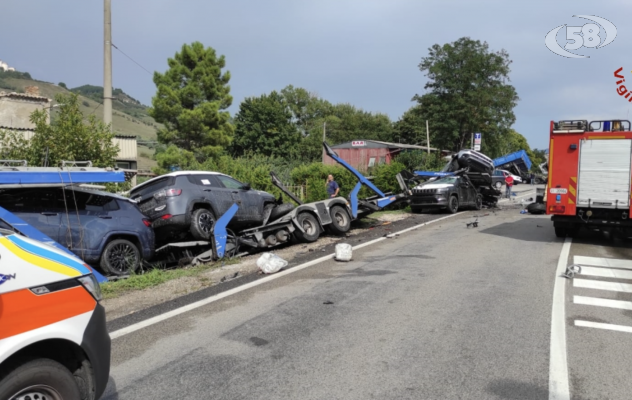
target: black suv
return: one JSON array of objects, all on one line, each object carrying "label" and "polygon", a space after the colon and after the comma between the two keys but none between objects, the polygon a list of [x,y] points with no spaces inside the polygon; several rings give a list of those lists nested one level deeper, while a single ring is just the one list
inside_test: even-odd
[{"label": "black suv", "polygon": [[186,238],[189,234],[196,240],[210,240],[214,222],[235,203],[239,204],[239,209],[229,225],[233,230],[262,225],[268,208],[273,208],[277,205],[274,196],[266,192],[251,189],[250,185],[238,181],[229,176],[215,172],[201,171],[179,171],[156,177],[137,186],[131,190],[130,198],[138,202],[141,210],[152,222],[158,244]]},{"label": "black suv", "polygon": [[412,189],[412,195],[410,198],[410,203],[411,211],[417,213],[422,212],[422,209],[432,209],[443,208],[452,213],[456,213],[462,206],[471,207],[478,210],[482,208],[483,198],[478,192],[468,176],[464,175],[458,176],[448,176],[422,184]]}]

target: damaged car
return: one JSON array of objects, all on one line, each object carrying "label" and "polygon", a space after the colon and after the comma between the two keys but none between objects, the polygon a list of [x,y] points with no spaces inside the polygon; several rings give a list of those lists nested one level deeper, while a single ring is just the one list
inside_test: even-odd
[{"label": "damaged car", "polygon": [[133,188],[130,193],[130,198],[138,203],[143,214],[150,220],[156,236],[157,243],[162,244],[191,238],[206,241],[211,238],[215,222],[235,203],[240,208],[227,226],[232,229],[239,230],[263,225],[268,220],[274,220],[291,211],[295,207],[290,203],[283,203],[268,192],[253,189],[249,184],[241,182],[225,174],[207,171],[176,171],[149,180]]},{"label": "damaged car", "polygon": [[410,197],[410,205],[412,212],[419,213],[424,210],[439,209],[445,209],[450,213],[457,213],[460,209],[469,207],[478,210],[482,208],[483,202],[483,197],[478,191],[467,175],[457,175],[453,176],[448,176],[422,184],[412,189],[412,194]]}]

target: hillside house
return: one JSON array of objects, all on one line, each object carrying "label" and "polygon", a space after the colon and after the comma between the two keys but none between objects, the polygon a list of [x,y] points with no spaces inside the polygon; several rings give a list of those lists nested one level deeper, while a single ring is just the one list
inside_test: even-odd
[{"label": "hillside house", "polygon": [[[34,134],[35,125],[30,122],[30,115],[37,110],[45,110],[48,114],[50,123],[50,111],[52,107],[52,100],[46,97],[40,96],[38,87],[34,86],[25,87],[25,93],[5,92],[0,92],[0,130],[21,131],[27,140],[32,138]],[[137,169],[137,141],[135,136],[117,135],[113,138],[114,144],[119,145],[119,152],[115,162],[118,167],[125,170],[127,179],[132,181],[133,186],[135,184]]]}]

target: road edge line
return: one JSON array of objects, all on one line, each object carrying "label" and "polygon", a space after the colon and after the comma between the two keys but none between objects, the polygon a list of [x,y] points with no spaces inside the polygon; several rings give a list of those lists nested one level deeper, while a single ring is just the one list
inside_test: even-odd
[{"label": "road edge line", "polygon": [[570,400],[570,396],[567,357],[566,328],[565,311],[565,297],[566,279],[562,276],[565,272],[568,264],[568,259],[572,242],[571,238],[567,237],[562,247],[555,274],[555,280],[553,294],[551,321],[549,381],[549,400]]},{"label": "road edge line", "polygon": [[[163,321],[178,315],[195,309],[222,299],[229,296],[271,281],[320,263],[334,258],[334,254],[330,254],[319,258],[263,278],[254,281],[192,303],[128,326],[115,331],[109,334],[112,340]],[[398,235],[412,230],[462,214],[462,212],[450,215],[422,223],[395,233],[393,235]],[[381,237],[353,247],[353,250],[368,246],[387,239],[387,237]]]}]

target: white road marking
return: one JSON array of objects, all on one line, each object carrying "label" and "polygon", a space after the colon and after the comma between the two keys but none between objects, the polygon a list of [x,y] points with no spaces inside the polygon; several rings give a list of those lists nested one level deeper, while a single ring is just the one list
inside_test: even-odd
[{"label": "white road marking", "polygon": [[570,396],[568,376],[566,337],[565,302],[565,293],[566,279],[561,276],[566,270],[572,239],[566,238],[562,248],[555,274],[555,280],[552,303],[552,313],[550,345],[549,389],[549,400],[570,400]]},{"label": "white road marking", "polygon": [[600,329],[616,331],[623,332],[632,333],[632,327],[630,326],[615,325],[613,324],[599,323],[588,321],[579,320],[575,320],[575,326],[583,327],[587,327]]},{"label": "white road marking", "polygon": [[574,303],[577,304],[597,306],[604,307],[621,309],[632,310],[632,302],[626,301],[607,299],[591,297],[579,296],[574,296]]},{"label": "white road marking", "polygon": [[632,284],[628,284],[615,282],[600,281],[584,279],[579,279],[575,278],[573,281],[573,287],[602,290],[632,293]]},{"label": "white road marking", "polygon": [[581,275],[602,277],[620,279],[632,279],[632,271],[628,271],[606,268],[594,267],[590,267],[581,265]]},{"label": "white road marking", "polygon": [[607,267],[624,269],[628,269],[632,270],[632,261],[628,260],[616,259],[611,259],[594,257],[578,256],[574,256],[574,264],[587,265],[601,267]]},{"label": "white road marking", "polygon": [[[232,295],[266,283],[333,258],[335,254],[330,254],[317,259],[269,276],[209,297],[176,309],[145,320],[110,333],[111,339],[115,339],[176,316],[222,299]],[[462,214],[456,213],[414,226],[395,233],[397,235],[437,222]],[[369,246],[388,238],[382,237],[353,247],[354,250]]]}]

